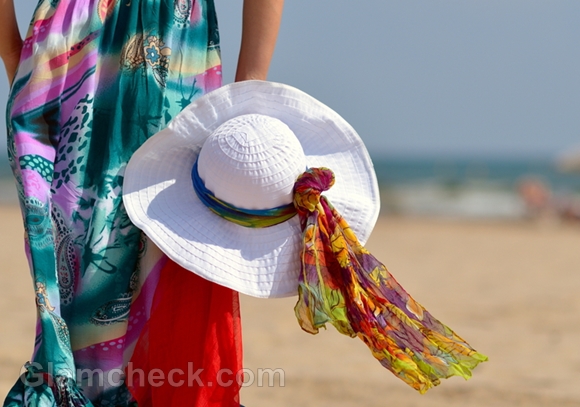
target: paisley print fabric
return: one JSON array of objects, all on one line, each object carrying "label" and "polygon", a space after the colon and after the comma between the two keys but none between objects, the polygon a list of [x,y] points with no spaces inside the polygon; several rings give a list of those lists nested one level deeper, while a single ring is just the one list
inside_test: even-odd
[{"label": "paisley print fabric", "polygon": [[124,384],[107,380],[111,372],[124,369],[131,356],[139,334],[149,318],[153,295],[165,258],[129,221],[121,200],[124,169],[133,152],[195,98],[221,85],[219,38],[213,0],[39,0],[24,44],[19,68],[8,103],[8,151],[19,194],[26,234],[26,246],[32,273],[38,316],[36,345],[26,371],[7,397],[4,406],[130,406],[134,401]]},{"label": "paisley print fabric", "polygon": [[386,368],[415,389],[422,393],[439,384],[441,379],[456,375],[468,379],[471,375],[471,370],[481,362],[486,361],[487,357],[477,352],[449,328],[436,319],[410,296],[379,261],[361,245],[347,223],[321,193],[334,185],[334,174],[327,168],[311,168],[298,178],[295,187],[294,203],[298,211],[304,233],[304,246],[301,252],[302,268],[300,277],[299,298],[295,308],[296,315],[303,330],[315,334],[327,323],[331,323],[339,332],[352,337],[359,337],[369,348],[373,356]]}]

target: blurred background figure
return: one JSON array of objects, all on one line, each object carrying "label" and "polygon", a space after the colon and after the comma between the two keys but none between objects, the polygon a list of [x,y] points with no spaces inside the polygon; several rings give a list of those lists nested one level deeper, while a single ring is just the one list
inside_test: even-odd
[{"label": "blurred background figure", "polygon": [[535,178],[528,178],[523,180],[519,183],[518,190],[520,196],[524,202],[529,216],[535,218],[545,215],[549,216],[552,211],[551,202],[552,198],[550,188],[543,182],[539,179]]},{"label": "blurred background figure", "polygon": [[[580,189],[576,189],[575,194],[573,193],[560,197],[559,201],[558,210],[563,219],[574,221],[580,221]],[[561,155],[557,162],[558,167],[560,171],[576,178],[580,178],[580,149],[576,147],[576,148],[570,150]]]},{"label": "blurred background figure", "polygon": [[[580,221],[580,187],[578,183],[580,176],[580,153],[574,151],[565,153],[550,166],[556,170],[546,178],[534,176],[525,176],[519,181],[517,189],[520,198],[524,203],[526,217],[532,219],[555,219],[565,222],[571,222]],[[553,184],[547,179],[551,179]]]}]

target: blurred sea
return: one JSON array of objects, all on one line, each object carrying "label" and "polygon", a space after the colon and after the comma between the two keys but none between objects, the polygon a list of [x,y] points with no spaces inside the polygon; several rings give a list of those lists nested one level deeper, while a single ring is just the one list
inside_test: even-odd
[{"label": "blurred sea", "polygon": [[[498,219],[517,219],[526,216],[526,205],[518,193],[518,186],[522,181],[532,179],[539,180],[549,188],[554,196],[580,199],[580,174],[566,174],[559,172],[554,162],[548,160],[512,159],[470,159],[400,158],[373,157],[373,161],[381,190],[382,214],[418,216],[431,216],[461,218]],[[0,157],[0,204],[17,204],[16,192],[10,169],[5,158]]]},{"label": "blurred sea", "polygon": [[567,174],[559,172],[555,161],[532,159],[417,159],[382,158],[373,160],[381,190],[382,214],[430,216],[462,218],[501,219],[515,219],[522,218],[529,214],[526,204],[518,192],[519,185],[524,181],[540,182],[550,190],[553,197],[560,200],[580,200],[580,174]]}]

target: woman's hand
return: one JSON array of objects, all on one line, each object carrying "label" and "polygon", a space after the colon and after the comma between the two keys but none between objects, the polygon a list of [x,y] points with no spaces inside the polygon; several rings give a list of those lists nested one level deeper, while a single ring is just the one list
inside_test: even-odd
[{"label": "woman's hand", "polygon": [[276,42],[282,15],[284,0],[244,0],[243,16],[242,39],[235,80],[240,81],[253,79],[266,80],[268,71]]},{"label": "woman's hand", "polygon": [[22,39],[20,35],[15,14],[13,0],[0,0],[0,56],[4,63],[10,85],[13,81],[19,61],[22,47]]}]

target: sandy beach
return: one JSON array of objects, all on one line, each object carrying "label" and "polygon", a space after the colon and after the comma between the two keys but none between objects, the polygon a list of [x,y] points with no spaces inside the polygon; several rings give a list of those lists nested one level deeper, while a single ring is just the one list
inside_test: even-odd
[{"label": "sandy beach", "polygon": [[[462,221],[381,217],[367,247],[386,265],[404,287],[433,314],[467,340],[479,351],[489,356],[490,361],[479,366],[469,381],[453,378],[424,395],[419,395],[379,365],[360,341],[340,335],[331,327],[315,336],[302,332],[293,315],[294,298],[278,300],[241,299],[246,368],[256,372],[260,369],[281,369],[285,380],[275,379],[274,386],[254,384],[243,389],[241,402],[248,407],[323,406],[430,406],[492,406],[563,407],[580,405],[580,295],[580,225],[565,225],[550,223]],[[35,311],[33,291],[23,250],[22,231],[19,209],[13,206],[0,206],[0,294],[0,303],[3,313],[0,323],[0,396],[2,400],[19,374],[20,366],[30,358],[34,337]]]}]

